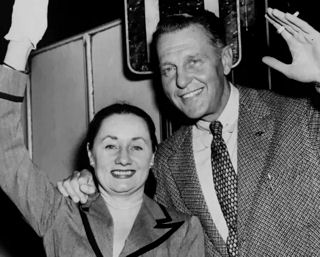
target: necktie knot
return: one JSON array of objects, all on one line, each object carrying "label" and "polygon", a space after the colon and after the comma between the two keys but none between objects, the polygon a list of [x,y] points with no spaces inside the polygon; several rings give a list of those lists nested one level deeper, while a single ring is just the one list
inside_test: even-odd
[{"label": "necktie knot", "polygon": [[223,126],[220,121],[218,121],[216,120],[211,123],[209,127],[212,134],[214,138],[221,138],[222,136],[222,130]]}]

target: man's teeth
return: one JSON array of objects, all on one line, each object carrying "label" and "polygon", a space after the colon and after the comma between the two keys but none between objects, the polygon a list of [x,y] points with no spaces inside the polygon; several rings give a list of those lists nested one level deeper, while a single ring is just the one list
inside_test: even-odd
[{"label": "man's teeth", "polygon": [[183,95],[182,97],[184,98],[188,98],[192,97],[197,94],[203,89],[201,88],[198,89],[189,93]]}]

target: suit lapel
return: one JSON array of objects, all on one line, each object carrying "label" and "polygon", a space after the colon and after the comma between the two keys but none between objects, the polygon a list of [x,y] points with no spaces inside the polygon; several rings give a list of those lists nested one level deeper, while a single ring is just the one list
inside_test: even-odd
[{"label": "suit lapel", "polygon": [[214,223],[208,210],[197,174],[195,164],[193,152],[192,137],[192,126],[184,127],[182,135],[179,141],[178,149],[175,149],[171,157],[168,162],[181,197],[184,204],[188,210],[188,214],[196,215],[200,220],[205,232],[210,240],[216,246],[218,246],[217,250],[222,253],[225,253],[225,244]]},{"label": "suit lapel", "polygon": [[152,200],[146,196],[144,196],[143,204],[138,214],[131,231],[127,239],[123,250],[120,256],[126,256],[131,257],[140,256],[156,248],[168,239],[185,221],[172,221],[172,219],[165,209],[161,207]]},{"label": "suit lapel", "polygon": [[[120,255],[121,257],[128,256],[132,257],[139,256],[146,253],[162,244],[165,241],[176,231],[183,225],[184,221],[182,220],[173,220],[166,210],[146,196],[144,196],[143,203],[132,228],[126,241],[123,249]],[[83,206],[82,208],[86,214],[95,239],[100,250],[103,255],[107,257],[106,253],[113,253],[113,223],[112,218],[106,205],[101,196],[99,196],[88,205]]]},{"label": "suit lapel", "polygon": [[253,209],[253,204],[255,200],[255,196],[258,189],[261,184],[262,172],[266,163],[266,155],[267,155],[274,127],[274,122],[270,117],[269,107],[262,101],[257,91],[243,88],[240,87],[240,104],[238,130],[238,184],[238,230],[239,238],[244,238],[245,228],[249,227],[250,216]]},{"label": "suit lapel", "polygon": [[98,246],[102,254],[107,253],[113,253],[113,223],[111,215],[102,197],[98,196],[95,200],[91,201],[88,205],[84,206],[83,207],[88,218],[88,220]]}]

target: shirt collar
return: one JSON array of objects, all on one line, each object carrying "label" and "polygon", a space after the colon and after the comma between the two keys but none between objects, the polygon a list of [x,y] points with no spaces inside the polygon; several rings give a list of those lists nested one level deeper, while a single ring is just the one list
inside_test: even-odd
[{"label": "shirt collar", "polygon": [[[223,131],[226,132],[232,133],[234,130],[237,123],[238,118],[239,114],[239,91],[231,82],[230,84],[230,95],[227,103],[224,109],[218,119],[222,124],[223,126]],[[203,120],[199,120],[195,125],[198,130],[201,130],[210,131],[209,128],[210,122],[205,121]]]},{"label": "shirt collar", "polygon": [[239,114],[239,91],[231,82],[230,85],[230,94],[229,99],[223,111],[219,117],[218,119],[222,124],[225,131],[231,133],[233,132],[237,123],[238,118]]},{"label": "shirt collar", "polygon": [[[239,90],[230,82],[230,95],[227,103],[223,111],[219,117],[218,116],[218,121],[222,122],[223,128],[223,133],[232,133],[234,130],[236,128],[239,114]],[[209,128],[210,122],[205,121],[200,119],[193,127],[193,131],[194,145],[196,151],[204,148],[202,147],[209,147],[212,139],[210,130]]]}]

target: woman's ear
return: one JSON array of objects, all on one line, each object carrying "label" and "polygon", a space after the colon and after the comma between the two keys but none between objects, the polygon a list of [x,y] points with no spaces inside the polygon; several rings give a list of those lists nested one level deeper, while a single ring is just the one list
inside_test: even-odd
[{"label": "woman's ear", "polygon": [[232,68],[233,60],[233,54],[232,49],[230,45],[226,45],[222,50],[221,54],[221,58],[224,70],[224,74],[227,75],[229,74]]},{"label": "woman's ear", "polygon": [[87,148],[87,152],[90,164],[90,167],[91,165],[94,169],[95,167],[95,162],[94,157],[90,149],[89,148],[89,143],[87,143],[86,148]]}]

